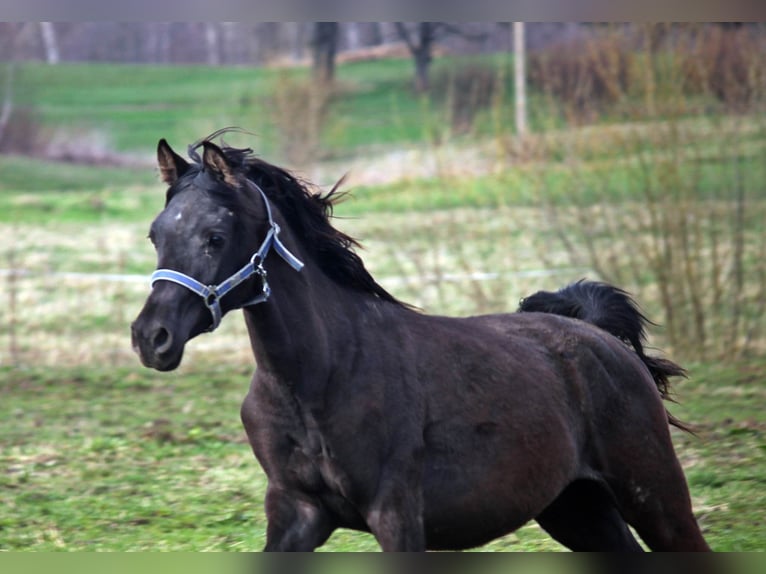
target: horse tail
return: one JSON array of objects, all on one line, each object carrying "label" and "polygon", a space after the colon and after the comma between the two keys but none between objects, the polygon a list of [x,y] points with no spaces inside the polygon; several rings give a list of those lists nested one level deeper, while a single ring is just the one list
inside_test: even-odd
[{"label": "horse tail", "polygon": [[[555,292],[540,291],[520,301],[519,312],[540,312],[560,315],[578,319],[595,325],[631,346],[648,369],[663,399],[672,401],[669,377],[679,376],[686,377],[687,373],[681,366],[667,359],[649,356],[644,353],[644,344],[646,340],[646,324],[653,324],[639,309],[635,301],[626,291],[605,283],[581,280]],[[668,420],[671,425],[691,433],[691,429],[668,412]]]}]

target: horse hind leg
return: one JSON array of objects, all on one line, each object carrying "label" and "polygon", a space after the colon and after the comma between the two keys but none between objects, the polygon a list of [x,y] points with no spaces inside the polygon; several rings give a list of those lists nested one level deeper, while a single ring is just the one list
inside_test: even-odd
[{"label": "horse hind leg", "polygon": [[623,488],[616,487],[615,492],[627,520],[634,528],[643,541],[654,551],[663,551],[686,552],[711,550],[704,538],[693,514],[691,502],[685,480],[679,469],[680,477],[671,483],[663,485],[661,489],[640,486],[636,483],[630,483]]},{"label": "horse hind leg", "polygon": [[621,450],[612,467],[616,472],[607,481],[627,522],[633,527],[644,542],[654,551],[710,551],[693,514],[688,487],[680,464],[676,458],[668,437],[665,447],[652,449],[645,457],[635,456],[639,448]]},{"label": "horse hind leg", "polygon": [[635,539],[616,506],[612,495],[604,486],[593,480],[579,480],[570,484],[536,519],[540,526],[556,540],[573,551],[643,552],[642,548]]}]

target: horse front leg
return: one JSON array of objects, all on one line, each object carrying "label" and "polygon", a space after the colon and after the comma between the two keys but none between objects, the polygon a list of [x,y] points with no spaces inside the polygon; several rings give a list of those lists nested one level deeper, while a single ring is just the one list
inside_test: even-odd
[{"label": "horse front leg", "polygon": [[323,544],[329,537],[335,528],[330,518],[321,505],[297,492],[291,492],[270,486],[267,491],[265,504],[268,524],[267,529],[267,541],[264,551],[271,552],[275,551],[280,552],[294,551],[299,552],[310,552]]},{"label": "horse front leg", "polygon": [[390,472],[380,480],[378,490],[366,514],[367,525],[384,552],[421,552],[426,550],[426,542],[423,515],[423,498],[420,469],[418,464],[418,468],[406,473],[399,471],[394,474]]},{"label": "horse front leg", "polygon": [[422,504],[410,496],[404,496],[400,493],[390,493],[390,495],[377,500],[367,515],[367,524],[384,552],[422,552],[426,550],[426,545],[422,513]]}]

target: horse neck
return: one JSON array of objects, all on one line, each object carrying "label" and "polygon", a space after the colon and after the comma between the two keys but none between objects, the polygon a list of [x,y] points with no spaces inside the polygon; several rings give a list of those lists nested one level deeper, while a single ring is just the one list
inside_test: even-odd
[{"label": "horse neck", "polygon": [[265,264],[271,289],[269,301],[243,309],[253,352],[259,368],[292,385],[298,385],[309,378],[321,379],[342,351],[349,336],[358,331],[364,309],[375,303],[374,296],[341,286],[327,276],[310,257],[306,249],[296,243],[294,234],[284,227],[281,236],[284,242],[306,265],[298,273],[272,251]]}]

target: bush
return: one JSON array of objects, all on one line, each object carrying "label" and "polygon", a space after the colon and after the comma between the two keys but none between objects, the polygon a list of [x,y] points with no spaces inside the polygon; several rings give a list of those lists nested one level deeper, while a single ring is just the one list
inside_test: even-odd
[{"label": "bush", "polygon": [[0,133],[0,153],[11,153],[25,155],[37,155],[41,150],[43,141],[40,124],[33,109],[28,107],[14,107],[6,123]]},{"label": "bush", "polygon": [[[714,24],[648,24],[639,28],[612,27],[591,29],[588,34],[561,42],[545,50],[531,55],[529,61],[529,84],[563,106],[566,119],[579,123],[595,120],[604,113],[617,113],[635,119],[689,113],[691,105],[702,103],[708,109],[718,101],[724,104],[728,110],[741,111],[762,100],[766,89],[766,38],[752,25],[733,27]],[[703,101],[689,101],[690,96],[703,96]]]},{"label": "bush", "polygon": [[766,84],[766,42],[749,28],[727,28],[717,25],[711,25],[700,28],[681,50],[684,92],[690,95],[701,94],[711,94],[731,108],[740,109],[763,97]]},{"label": "bush", "polygon": [[502,72],[488,64],[469,63],[443,70],[436,74],[431,84],[431,91],[436,98],[445,97],[445,110],[449,118],[453,131],[457,133],[465,133],[471,130],[478,113],[491,107],[502,88]]},{"label": "bush", "polygon": [[528,65],[530,87],[555,98],[564,103],[567,115],[574,120],[589,120],[602,111],[605,105],[613,104],[621,100],[629,90],[635,55],[630,37],[612,30],[595,32],[592,36],[576,38],[557,43],[544,51],[530,54]]},{"label": "bush", "polygon": [[286,72],[277,77],[273,90],[264,100],[264,108],[268,110],[273,123],[280,154],[293,165],[303,166],[320,158],[321,136],[327,122],[335,91],[332,85],[325,83],[321,84],[313,82],[309,79],[296,77]]},{"label": "bush", "polygon": [[[573,142],[559,172],[570,184],[566,196],[559,195],[541,179],[538,195],[544,200],[550,232],[559,238],[573,266],[592,269],[597,277],[628,289],[647,305],[647,315],[660,319],[667,346],[681,357],[699,360],[716,356],[730,358],[766,349],[766,217],[766,195],[761,184],[766,174],[766,123],[761,116],[674,119],[652,122],[649,130],[636,126],[611,140],[615,156],[614,160],[582,161],[582,150],[594,149],[590,142]],[[552,251],[547,244],[540,250],[543,256]],[[589,137],[604,137],[603,128]]]},{"label": "bush", "polygon": [[[30,155],[37,153],[43,142],[40,125],[34,109],[29,106],[21,106],[17,104],[21,98],[16,92],[18,81],[18,67],[16,62],[10,61],[0,68],[0,153],[12,153]],[[0,55],[3,51],[3,46],[0,44]]]}]

